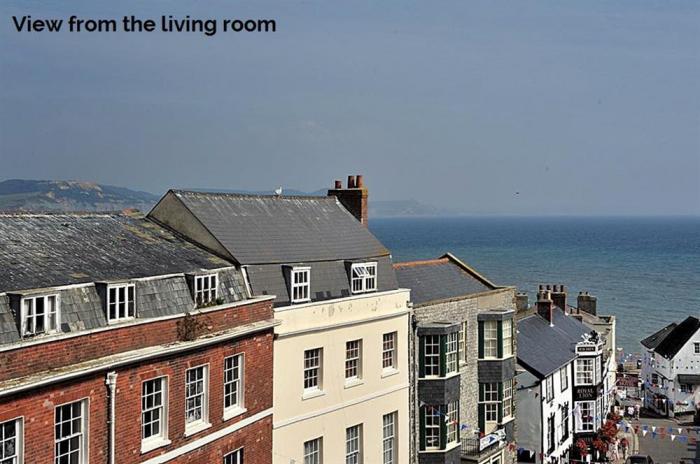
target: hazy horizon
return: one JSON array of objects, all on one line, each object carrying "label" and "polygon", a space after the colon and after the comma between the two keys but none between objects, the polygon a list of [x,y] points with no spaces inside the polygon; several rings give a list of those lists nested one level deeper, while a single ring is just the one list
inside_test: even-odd
[{"label": "hazy horizon", "polygon": [[[693,1],[548,2],[449,1],[438,5],[419,2],[255,1],[112,2],[79,0],[66,5],[54,0],[7,0],[0,5],[0,52],[0,179],[57,179],[91,181],[159,194],[170,188],[270,190],[280,187],[313,192],[351,174],[364,174],[372,200],[415,200],[470,216],[700,216],[700,9]],[[34,18],[78,16],[100,18],[171,15],[201,18],[274,18],[279,26],[276,33],[240,34],[126,34],[17,33],[13,28],[12,15],[30,15]]]}]

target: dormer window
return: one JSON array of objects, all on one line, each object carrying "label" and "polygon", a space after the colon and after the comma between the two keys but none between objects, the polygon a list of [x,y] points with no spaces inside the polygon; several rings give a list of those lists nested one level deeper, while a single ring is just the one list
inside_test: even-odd
[{"label": "dormer window", "polygon": [[135,284],[109,284],[107,292],[107,310],[108,322],[111,323],[133,318],[135,317]]},{"label": "dormer window", "polygon": [[290,274],[290,294],[292,303],[298,303],[310,301],[310,267],[292,267]]},{"label": "dormer window", "polygon": [[21,328],[22,336],[33,336],[48,333],[56,332],[60,325],[60,320],[59,299],[58,295],[43,295],[45,296],[25,297],[21,299]]},{"label": "dormer window", "polygon": [[370,263],[356,263],[352,264],[351,269],[352,293],[363,293],[377,290],[377,264],[375,261]]},{"label": "dormer window", "polygon": [[211,304],[215,302],[218,294],[217,287],[217,274],[209,274],[207,275],[199,275],[194,277],[194,294],[197,307]]}]

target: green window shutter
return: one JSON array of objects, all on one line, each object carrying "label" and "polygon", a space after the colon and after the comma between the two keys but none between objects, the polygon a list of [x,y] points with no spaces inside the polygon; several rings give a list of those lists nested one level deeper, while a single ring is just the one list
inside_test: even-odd
[{"label": "green window shutter", "polygon": [[425,375],[425,355],[424,357],[425,349],[425,341],[424,337],[419,337],[419,377],[424,377]]},{"label": "green window shutter", "polygon": [[478,405],[478,423],[479,431],[483,434],[485,430],[485,405],[482,403]]},{"label": "green window shutter", "polygon": [[478,358],[483,360],[484,356],[484,322],[482,321],[478,321]]},{"label": "green window shutter", "polygon": [[446,406],[442,405],[439,408],[441,413],[440,416],[440,449],[446,449],[447,431],[447,427],[446,418],[447,410]]},{"label": "green window shutter", "polygon": [[420,420],[419,440],[419,444],[420,450],[425,450],[426,446],[425,433],[425,425],[426,421],[425,416],[425,406],[421,406],[419,410]]},{"label": "green window shutter", "polygon": [[498,422],[501,423],[503,418],[503,383],[499,381],[498,386],[498,397],[499,401],[498,412]]},{"label": "green window shutter", "polygon": [[440,338],[440,375],[441,377],[446,375],[446,347],[447,335],[441,335]]},{"label": "green window shutter", "polygon": [[503,342],[502,325],[502,321],[497,321],[497,354],[498,358],[502,358],[503,356]]}]

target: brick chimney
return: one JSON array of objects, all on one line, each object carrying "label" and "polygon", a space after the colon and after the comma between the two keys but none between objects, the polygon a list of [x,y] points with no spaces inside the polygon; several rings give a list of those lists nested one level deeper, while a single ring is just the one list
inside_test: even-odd
[{"label": "brick chimney", "polygon": [[[565,313],[567,310],[567,289],[564,285],[558,284],[560,285],[555,284],[551,286],[551,297],[553,302],[555,306],[561,308]],[[547,285],[548,291],[550,286]]]},{"label": "brick chimney", "polygon": [[577,304],[579,312],[582,311],[586,312],[592,315],[597,315],[597,298],[587,292],[579,292],[577,299]]},{"label": "brick chimney", "polygon": [[516,311],[519,312],[524,311],[528,309],[529,303],[528,294],[524,292],[518,292],[515,297],[515,299]]},{"label": "brick chimney", "polygon": [[[538,298],[536,304],[537,313],[549,322],[551,327],[553,324],[553,302],[551,298],[551,292],[546,290],[541,289],[538,293]],[[541,288],[544,286],[540,286]]]},{"label": "brick chimney", "polygon": [[342,181],[336,179],[333,189],[328,190],[328,196],[335,196],[346,209],[359,221],[366,226],[368,222],[368,192],[364,184],[362,175],[353,176],[351,174],[348,178],[347,188],[343,188]]}]

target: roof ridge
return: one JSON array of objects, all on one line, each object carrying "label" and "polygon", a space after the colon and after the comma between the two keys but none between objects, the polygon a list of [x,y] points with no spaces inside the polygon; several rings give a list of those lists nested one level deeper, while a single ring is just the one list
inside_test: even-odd
[{"label": "roof ridge", "polygon": [[219,192],[205,192],[189,190],[171,189],[172,192],[177,195],[183,194],[187,195],[204,196],[218,196],[240,198],[252,198],[275,199],[295,199],[316,200],[323,199],[327,200],[336,198],[333,196],[311,195],[279,195],[271,194],[249,193]]},{"label": "roof ridge", "polygon": [[129,217],[129,215],[125,214],[121,211],[115,211],[113,211],[0,211],[0,217]]},{"label": "roof ridge", "polygon": [[444,264],[449,262],[448,258],[434,258],[436,259],[421,260],[417,260],[404,262],[394,263],[393,265],[394,269],[397,269],[407,267],[414,267],[424,265],[431,265]]}]

